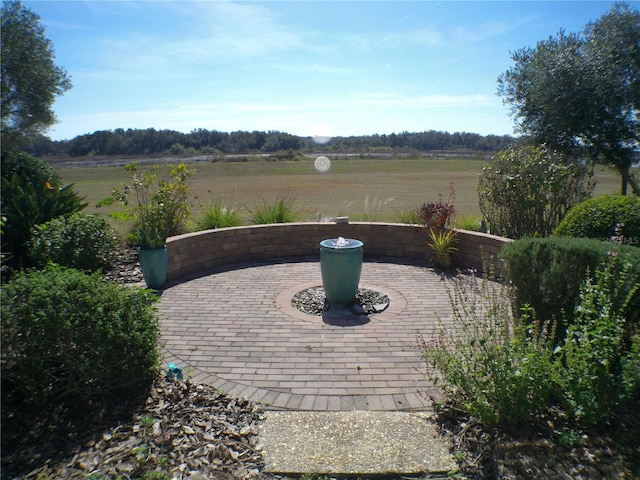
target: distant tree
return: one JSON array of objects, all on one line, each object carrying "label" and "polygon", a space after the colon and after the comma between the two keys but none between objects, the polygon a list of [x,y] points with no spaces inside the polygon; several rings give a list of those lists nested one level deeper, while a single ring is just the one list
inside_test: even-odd
[{"label": "distant tree", "polygon": [[55,98],[71,88],[71,82],[65,70],[54,63],[54,49],[52,43],[45,37],[45,29],[40,22],[40,17],[17,1],[10,1],[2,3],[1,52],[1,130],[3,151],[10,151],[24,143],[29,137],[43,132],[56,121],[52,108]]},{"label": "distant tree", "polygon": [[577,157],[582,156],[615,169],[622,178],[622,193],[626,194],[628,184],[636,195],[640,195],[639,180],[632,175],[631,168],[640,158],[640,13],[623,3],[616,3],[608,12],[595,22],[587,25],[582,35],[560,31],[557,36],[537,43],[536,47],[520,49],[511,55],[515,65],[500,76],[498,93],[511,108],[519,131],[533,136],[539,142]]}]

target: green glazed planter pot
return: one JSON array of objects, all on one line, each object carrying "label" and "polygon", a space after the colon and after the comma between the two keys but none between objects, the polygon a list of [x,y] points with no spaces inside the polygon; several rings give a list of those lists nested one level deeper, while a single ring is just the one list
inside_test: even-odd
[{"label": "green glazed planter pot", "polygon": [[345,239],[341,238],[335,239],[327,239],[320,242],[320,255],[321,271],[326,300],[331,303],[347,304],[354,300],[357,294],[363,260],[363,242],[352,239]]},{"label": "green glazed planter pot", "polygon": [[168,258],[167,255],[167,246],[157,249],[138,249],[140,265],[147,288],[157,289],[161,288],[166,283]]}]

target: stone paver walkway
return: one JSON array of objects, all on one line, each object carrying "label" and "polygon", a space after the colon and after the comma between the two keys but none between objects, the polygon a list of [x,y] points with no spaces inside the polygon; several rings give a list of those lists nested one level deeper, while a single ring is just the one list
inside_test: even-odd
[{"label": "stone paver walkway", "polygon": [[322,284],[318,258],[277,263],[233,265],[228,269],[205,273],[169,286],[163,292],[159,303],[164,361],[181,367],[194,381],[212,385],[232,395],[244,397],[276,409],[325,411],[369,410],[373,411],[428,410],[431,406],[431,396],[439,394],[437,389],[426,380],[415,342],[418,334],[430,339],[437,331],[436,311],[446,322],[452,315],[444,280],[437,271],[420,265],[395,263],[391,260],[364,258],[360,286],[386,294],[390,299],[389,308],[359,325],[341,326],[325,323],[322,318],[305,314],[290,305],[292,297],[304,289]]}]

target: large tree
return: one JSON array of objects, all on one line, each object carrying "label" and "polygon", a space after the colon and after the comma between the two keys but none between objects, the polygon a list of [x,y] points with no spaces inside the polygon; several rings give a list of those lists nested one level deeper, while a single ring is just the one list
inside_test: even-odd
[{"label": "large tree", "polygon": [[55,97],[62,94],[71,87],[70,79],[65,70],[54,63],[55,54],[52,43],[45,35],[45,29],[41,24],[39,16],[18,1],[9,1],[2,4],[1,49],[1,121],[2,151],[10,151],[21,145],[25,140],[34,135],[43,132],[55,122],[55,116],[52,109]]},{"label": "large tree", "polygon": [[610,166],[622,176],[622,192],[626,194],[628,184],[636,195],[640,195],[640,183],[630,170],[640,159],[640,13],[623,3],[617,3],[595,22],[587,25],[581,34],[570,34],[560,31],[557,36],[538,42],[535,48],[522,48],[511,55],[515,65],[498,78],[498,94],[503,97],[505,104],[510,105],[519,133],[530,135],[539,142],[564,152]]}]

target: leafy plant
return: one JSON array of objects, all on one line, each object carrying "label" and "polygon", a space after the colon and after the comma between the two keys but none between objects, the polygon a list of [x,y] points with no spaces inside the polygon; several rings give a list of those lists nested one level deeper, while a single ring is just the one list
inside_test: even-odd
[{"label": "leafy plant", "polygon": [[439,193],[437,202],[425,203],[419,208],[419,216],[421,219],[423,224],[429,227],[435,226],[440,227],[444,226],[448,219],[456,213],[456,210],[454,205],[455,197],[455,190],[453,182],[450,182],[449,196],[446,202],[443,199],[443,195]]},{"label": "leafy plant", "polygon": [[[605,262],[582,284],[573,322],[567,328],[567,333],[560,357],[556,363],[557,377],[561,387],[569,416],[577,423],[588,426],[605,423],[625,399],[632,399],[640,390],[640,362],[633,346],[638,340],[637,326],[627,326],[623,312],[627,303],[640,288],[640,283],[628,290],[628,279],[632,267],[627,263],[620,267],[612,262]],[[625,331],[630,328],[636,331],[630,346],[625,345]],[[622,290],[625,300],[621,304],[618,299]]]},{"label": "leafy plant", "polygon": [[498,152],[493,162],[483,167],[478,186],[480,208],[490,227],[492,233],[498,235],[516,239],[526,236],[548,236],[557,226],[571,208],[589,197],[595,185],[592,179],[592,173],[587,166],[567,159],[543,147],[535,146],[516,147]]},{"label": "leafy plant", "polygon": [[135,197],[135,204],[131,211],[137,222],[138,242],[141,247],[149,249],[160,248],[165,244],[168,237],[180,233],[189,214],[189,207],[187,203],[188,188],[187,179],[195,173],[195,169],[188,169],[185,164],[173,165],[168,165],[168,178],[160,178],[157,173],[158,166],[154,166],[151,170],[137,173],[137,163],[124,166],[126,170],[132,174],[132,185],[124,184],[113,189],[113,197],[123,205],[128,208],[130,195]]},{"label": "leafy plant", "polygon": [[[539,319],[558,321],[557,332],[559,341],[563,338],[566,326],[572,322],[574,309],[579,295],[581,285],[588,271],[594,272],[607,257],[617,264],[627,262],[635,266],[628,274],[626,291],[632,291],[635,284],[640,283],[640,253],[637,248],[589,239],[554,237],[547,238],[525,238],[505,244],[500,254],[501,259],[506,263],[506,275],[514,287],[514,304],[516,312],[525,305],[531,305]],[[623,312],[630,321],[640,323],[640,293],[636,293]]]},{"label": "leafy plant", "polygon": [[44,270],[19,272],[13,279],[5,284],[1,290],[2,408],[3,414],[18,408],[51,408],[62,403],[71,406],[105,398],[126,399],[141,392],[155,376],[159,361],[158,347],[159,323],[152,302],[154,298],[149,291],[104,281],[99,273],[89,275],[77,270],[50,264]]},{"label": "leafy plant", "polygon": [[112,268],[119,247],[119,243],[115,232],[107,220],[103,217],[95,215],[88,215],[80,212],[67,217],[58,217],[46,223],[35,226],[29,245],[29,255],[37,265],[43,266],[50,262],[87,271],[108,270]]},{"label": "leafy plant", "polygon": [[[549,373],[553,364],[553,346],[547,324],[531,320],[528,326],[518,326],[511,315],[510,295],[506,287],[485,278],[480,280],[473,274],[458,274],[453,281],[453,285],[448,291],[453,314],[452,320],[445,322],[438,316],[438,330],[434,338],[419,337],[418,344],[427,367],[427,373],[433,381],[442,385],[445,396],[456,406],[477,417],[485,424],[499,423],[509,425],[518,425],[545,410],[554,396],[554,383]],[[531,309],[523,309],[522,316],[531,315]]]},{"label": "leafy plant", "polygon": [[64,187],[53,184],[48,180],[41,183],[34,183],[29,179],[16,172],[10,178],[2,177],[2,212],[6,219],[2,240],[2,252],[11,254],[13,266],[22,267],[27,259],[27,243],[30,237],[33,226],[44,223],[56,217],[75,213],[80,211],[86,207],[86,203],[82,203],[83,198],[73,191],[73,184]]},{"label": "leafy plant", "polygon": [[450,268],[452,264],[453,256],[457,253],[458,249],[456,246],[457,242],[457,235],[454,230],[442,229],[429,229],[429,236],[430,242],[427,243],[430,250],[432,258],[436,264],[438,266],[442,268]]},{"label": "leafy plant", "polygon": [[640,197],[633,195],[626,196],[618,195],[603,195],[585,201],[573,207],[567,214],[552,234],[559,236],[584,237],[608,240],[618,224],[623,224],[624,243],[629,245],[640,246]]},{"label": "leafy plant", "polygon": [[205,208],[201,218],[197,222],[197,230],[203,230],[239,226],[243,222],[240,213],[234,208],[226,206],[220,198],[214,202]]},{"label": "leafy plant", "polygon": [[250,212],[250,220],[252,224],[262,224],[285,223],[291,222],[295,220],[294,203],[294,198],[289,192],[278,196],[272,204],[268,200],[263,199],[257,203],[255,209]]}]

